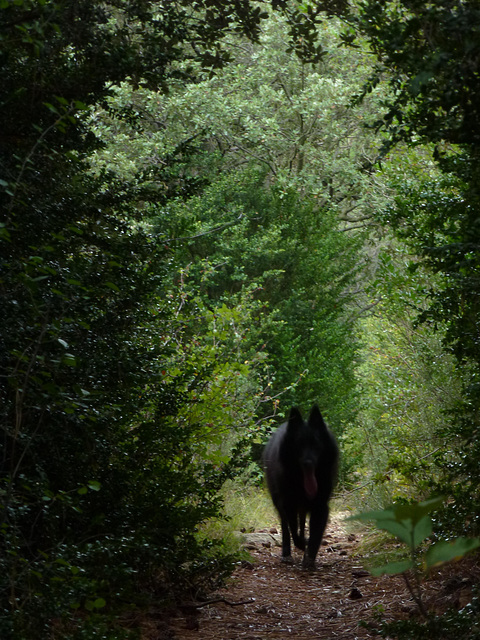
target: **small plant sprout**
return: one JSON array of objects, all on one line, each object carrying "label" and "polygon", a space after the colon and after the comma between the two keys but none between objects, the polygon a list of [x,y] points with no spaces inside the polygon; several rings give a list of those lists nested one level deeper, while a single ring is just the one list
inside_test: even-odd
[{"label": "small plant sprout", "polygon": [[409,557],[404,560],[389,563],[385,565],[371,569],[372,575],[377,576],[385,574],[402,574],[408,589],[418,607],[423,617],[427,618],[427,612],[422,599],[421,582],[420,578],[424,571],[455,559],[459,559],[480,546],[480,539],[460,537],[450,540],[440,540],[427,546],[427,542],[433,531],[433,525],[430,513],[439,508],[444,501],[444,497],[435,497],[423,502],[407,504],[394,505],[384,510],[365,512],[352,516],[347,520],[357,520],[365,522],[372,521],[378,529],[386,531],[394,536],[408,547]]}]

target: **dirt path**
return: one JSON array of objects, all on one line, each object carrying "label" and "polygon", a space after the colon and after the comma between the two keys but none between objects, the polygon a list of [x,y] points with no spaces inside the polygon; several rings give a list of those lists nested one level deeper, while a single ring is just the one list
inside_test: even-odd
[{"label": "dirt path", "polygon": [[339,518],[330,522],[317,562],[318,569],[313,572],[301,570],[301,553],[296,553],[294,565],[280,563],[280,549],[273,537],[265,530],[262,535],[250,537],[247,546],[253,562],[246,562],[236,570],[227,586],[212,595],[212,600],[224,597],[224,601],[211,603],[198,609],[187,608],[170,622],[171,638],[178,640],[265,640],[277,638],[349,640],[374,638],[372,633],[358,625],[360,620],[371,620],[375,610],[381,609],[384,618],[404,616],[414,608],[402,577],[373,578],[362,566],[362,561],[354,556],[358,543],[358,536],[346,532]]},{"label": "dirt path", "polygon": [[[317,561],[317,571],[301,570],[301,554],[297,551],[292,565],[280,563],[279,535],[268,530],[246,535],[245,544],[251,555],[251,561],[243,562],[235,572],[225,587],[212,594],[208,603],[185,603],[166,620],[164,614],[150,616],[142,622],[142,640],[263,640],[292,638],[298,640],[366,640],[379,637],[358,624],[361,620],[373,622],[375,613],[380,611],[382,620],[405,618],[419,614],[401,576],[383,576],[375,579],[366,571],[358,551],[360,536],[346,532],[340,517],[330,522]],[[461,608],[471,601],[473,585],[480,583],[480,553],[433,571],[423,585],[423,600],[428,612],[441,613],[450,607]]]}]

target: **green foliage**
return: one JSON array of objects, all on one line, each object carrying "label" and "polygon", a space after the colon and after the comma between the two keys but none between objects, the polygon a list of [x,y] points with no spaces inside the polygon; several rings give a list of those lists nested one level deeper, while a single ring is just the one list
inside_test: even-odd
[{"label": "green foliage", "polygon": [[259,487],[250,480],[247,472],[225,483],[221,490],[221,494],[224,500],[224,510],[225,518],[208,521],[200,530],[200,535],[205,535],[210,538],[220,538],[230,540],[233,548],[238,548],[241,540],[239,532],[252,532],[270,526],[276,526],[278,518],[269,495],[264,486]]},{"label": "green foliage", "polygon": [[[437,275],[427,290],[430,305],[423,311],[423,319],[445,331],[445,343],[454,353],[464,371],[462,377],[465,382],[462,400],[451,411],[448,424],[440,432],[451,444],[455,459],[437,460],[445,478],[440,489],[455,497],[454,518],[445,516],[444,524],[458,531],[468,524],[478,531],[478,486],[470,480],[477,476],[480,457],[477,444],[479,402],[478,385],[480,354],[478,350],[479,298],[479,144],[478,96],[480,89],[478,74],[478,2],[411,2],[363,2],[352,21],[363,37],[367,37],[379,61],[378,72],[389,71],[391,94],[387,99],[387,112],[377,123],[387,131],[387,149],[400,140],[415,144],[426,142],[435,145],[434,153],[441,175],[413,183],[400,184],[395,206],[388,208],[382,219],[393,226],[400,237],[407,240],[431,271]],[[378,75],[370,86],[377,82]]]},{"label": "green foliage", "polygon": [[[174,251],[180,273],[188,277],[188,286],[197,292],[207,307],[222,302],[232,309],[245,294],[258,304],[244,349],[265,353],[271,398],[282,398],[286,405],[321,402],[332,422],[343,427],[356,414],[351,363],[356,350],[350,306],[364,265],[359,249],[363,240],[362,224],[383,196],[382,186],[366,169],[365,156],[376,157],[376,142],[363,125],[375,107],[362,105],[356,112],[348,108],[350,97],[368,74],[368,62],[363,53],[338,49],[338,23],[331,19],[316,26],[325,54],[311,67],[283,50],[290,23],[276,16],[265,21],[258,45],[244,42],[239,53],[236,41],[226,39],[237,54],[228,67],[213,78],[199,72],[202,81],[174,86],[167,97],[141,87],[135,90],[123,83],[108,101],[109,109],[92,114],[93,129],[106,146],[96,153],[92,168],[95,173],[117,161],[114,170],[123,175],[133,170],[143,188],[156,190],[160,203],[164,197],[162,183],[155,179],[153,166],[161,166],[185,144],[195,144],[195,156],[174,155],[183,181],[206,175],[211,183],[198,197],[184,189],[164,206],[147,209],[155,230]],[[121,115],[129,104],[143,128],[135,130]],[[265,405],[263,415],[271,413]]]},{"label": "green foliage", "polygon": [[[470,481],[478,471],[479,452],[474,435],[478,427],[478,389],[477,382],[480,357],[477,338],[478,328],[477,290],[478,286],[477,216],[478,200],[469,177],[466,181],[468,170],[467,162],[462,168],[462,178],[452,172],[416,185],[409,183],[399,187],[395,205],[386,212],[385,218],[423,259],[422,264],[437,275],[424,284],[431,303],[421,311],[420,320],[432,328],[442,328],[443,344],[456,356],[463,385],[463,398],[452,396],[447,419],[438,425],[437,436],[452,444],[448,446],[453,455],[438,457],[436,463],[443,479],[437,489],[455,496],[457,520],[450,514],[445,514],[445,526],[451,526],[453,532],[462,530],[468,520],[472,524],[474,533],[478,531],[477,523],[479,498],[476,484]],[[417,260],[410,268],[412,272],[420,270]],[[454,164],[463,164],[460,154]]]},{"label": "green foliage", "polygon": [[[258,44],[242,43],[242,48],[228,68],[211,78],[204,74],[201,82],[178,86],[157,108],[156,117],[160,117],[172,138],[187,139],[191,136],[204,137],[209,152],[222,153],[223,169],[238,170],[253,162],[265,171],[269,182],[278,186],[279,194],[292,188],[316,200],[320,209],[334,210],[347,223],[365,220],[383,200],[382,184],[377,175],[374,179],[368,169],[378,153],[378,140],[364,125],[372,120],[379,108],[379,96],[375,94],[361,106],[350,108],[351,95],[357,91],[370,73],[370,62],[363,50],[354,51],[339,48],[339,23],[334,18],[323,22],[317,29],[317,39],[321,44],[324,54],[316,64],[308,65],[285,50],[284,43],[288,35],[288,23],[279,16],[273,16],[265,22]],[[231,45],[237,53],[238,44],[231,41]],[[137,156],[132,145],[131,158]],[[146,105],[156,104],[151,98]]]},{"label": "green foliage", "polygon": [[[357,421],[346,430],[343,442],[344,453],[355,461],[355,485],[352,500],[358,504],[367,502],[370,507],[379,507],[401,498],[418,499],[431,491],[432,483],[444,476],[437,465],[440,458],[448,465],[458,459],[449,447],[449,438],[443,431],[447,422],[446,412],[458,402],[461,396],[462,380],[452,356],[444,351],[440,335],[433,333],[429,327],[414,325],[415,314],[409,317],[401,300],[415,299],[417,286],[422,287],[422,281],[401,279],[402,270],[397,261],[392,282],[401,284],[385,302],[377,305],[375,314],[359,322],[362,344],[356,371],[357,381],[362,391],[362,401]],[[381,291],[378,280],[376,286],[377,294]]]},{"label": "green foliage", "polygon": [[183,396],[175,419],[178,425],[192,429],[191,437],[196,459],[206,461],[218,468],[230,465],[232,456],[237,449],[243,447],[244,440],[258,437],[259,428],[253,419],[261,403],[265,401],[267,383],[266,376],[265,355],[248,348],[249,334],[256,322],[257,303],[248,295],[239,298],[235,306],[228,306],[223,302],[206,306],[199,294],[193,275],[186,270],[181,273],[181,282],[179,286],[171,285],[163,301],[159,301],[160,306],[173,306],[175,313],[163,323],[160,340],[169,346],[170,355],[163,363],[163,386],[167,388],[173,386]]},{"label": "green foliage", "polygon": [[[439,507],[445,501],[442,497],[431,499],[421,503],[399,504],[384,510],[360,513],[351,518],[362,521],[374,521],[377,527],[390,533],[406,545],[410,553],[410,559],[400,562],[372,569],[373,575],[402,573],[407,570],[417,568],[416,554],[420,545],[433,534],[432,518],[428,515]],[[424,565],[427,569],[461,557],[480,546],[480,539],[464,538],[458,538],[448,541],[441,540],[430,545],[424,556]]]},{"label": "green foliage", "polygon": [[[85,206],[85,192],[93,198],[93,184],[77,170],[65,212],[57,202],[58,224],[74,211],[80,217],[71,236],[62,228],[36,237],[35,254],[25,259],[12,248],[2,286],[16,297],[4,308],[2,341],[9,361],[8,385],[2,389],[2,427],[4,432],[2,494],[2,593],[15,593],[11,614],[2,621],[2,637],[31,637],[33,629],[46,631],[54,618],[69,618],[72,629],[81,624],[85,612],[97,612],[104,600],[112,613],[123,601],[141,604],[138,583],[152,578],[161,566],[165,572],[164,587],[180,582],[184,564],[206,555],[203,572],[210,573],[215,554],[196,542],[194,533],[199,523],[218,513],[219,503],[215,496],[223,476],[210,462],[195,457],[197,444],[205,435],[196,423],[185,424],[178,419],[180,401],[186,392],[179,382],[162,377],[162,361],[169,360],[169,346],[158,341],[159,317],[149,311],[161,289],[166,251],[156,241],[119,220],[104,203],[106,199],[98,190],[95,207]],[[46,199],[36,205],[47,208],[56,190],[46,184]],[[104,220],[97,222],[100,211]]]},{"label": "green foliage", "polygon": [[[401,238],[406,240],[415,251],[423,257],[423,264],[440,276],[432,281],[428,293],[433,301],[429,309],[425,311],[424,318],[447,323],[446,340],[452,347],[459,361],[480,360],[476,338],[477,317],[476,298],[478,270],[476,244],[477,226],[475,212],[478,208],[478,199],[467,183],[476,180],[472,174],[467,175],[467,167],[460,168],[465,159],[458,153],[452,164],[464,175],[457,175],[453,172],[445,173],[433,180],[398,185],[398,192],[394,206],[385,211],[384,220],[391,224]],[[466,198],[470,204],[465,207]]]},{"label": "green foliage", "polygon": [[471,602],[459,611],[451,609],[442,615],[431,615],[423,622],[415,620],[399,620],[388,622],[382,622],[378,625],[365,625],[373,632],[384,638],[395,638],[399,640],[409,640],[413,638],[420,640],[474,640],[478,637],[480,630],[480,604],[477,596]]},{"label": "green foliage", "polygon": [[[377,257],[364,245],[375,210],[386,211],[388,175],[371,169],[382,145],[367,125],[380,117],[391,123],[391,104],[383,105],[380,87],[352,107],[352,97],[372,73],[366,51],[340,48],[338,13],[345,11],[345,2],[270,3],[285,15],[266,16],[266,4],[208,1],[172,3],[1,1],[2,136],[0,190],[1,302],[0,477],[0,636],[22,640],[36,636],[71,638],[122,637],[117,618],[123,610],[145,606],[150,591],[161,602],[170,602],[184,588],[211,589],[232,567],[232,551],[208,531],[221,518],[222,484],[252,462],[272,422],[292,405],[321,404],[337,432],[354,423],[358,408],[353,364],[358,354],[357,309],[365,300],[364,282]],[[391,297],[390,317],[366,321],[375,349],[361,365],[371,403],[362,407],[361,428],[377,442],[372,455],[423,492],[432,469],[422,462],[446,436],[436,431],[444,404],[434,402],[435,393],[456,399],[457,387],[444,393],[451,366],[432,337],[395,323],[406,298],[417,306],[424,281],[397,270],[396,259],[385,259],[377,272]],[[443,247],[428,254],[437,272],[449,263],[448,282],[433,283],[445,293],[437,320],[464,317],[464,324],[447,323],[448,337],[465,359],[475,359],[475,268],[474,246],[467,261]],[[461,198],[472,195],[474,173],[463,155],[448,152],[453,181],[443,191],[460,195],[449,215],[445,198],[441,228],[433,240],[467,242],[473,214],[462,219]],[[346,457],[367,461],[364,434],[350,430]],[[436,227],[433,204],[417,227],[419,243]],[[424,202],[414,189],[402,194],[403,204]],[[457,474],[458,455],[443,457]],[[405,364],[405,355],[415,359],[413,376]],[[389,441],[385,457],[377,455],[387,434]],[[439,546],[435,558],[446,558],[447,550]],[[250,465],[242,478],[259,475]],[[417,440],[435,434],[422,448]],[[422,535],[419,519],[414,542]],[[460,335],[467,327],[470,343]]]},{"label": "green foliage", "polygon": [[362,34],[366,35],[380,61],[378,70],[388,70],[392,92],[389,108],[384,119],[395,139],[409,139],[418,135],[428,142],[446,141],[451,143],[477,146],[480,142],[478,123],[479,85],[477,73],[479,8],[476,2],[459,0],[430,3],[423,0],[393,2],[379,2],[375,0],[369,0],[359,5],[359,12],[351,19]]},{"label": "green foliage", "polygon": [[[311,403],[315,398],[343,423],[349,418],[348,399],[344,397],[348,384],[350,365],[355,349],[350,326],[345,317],[347,278],[344,274],[350,260],[350,278],[355,268],[356,240],[336,232],[336,219],[326,211],[319,211],[304,198],[300,199],[294,193],[278,195],[277,189],[269,190],[262,187],[262,175],[256,171],[227,177],[215,183],[200,196],[160,213],[156,226],[166,235],[173,235],[165,226],[169,220],[184,220],[183,232],[191,235],[181,244],[188,248],[188,285],[208,301],[208,305],[230,300],[240,304],[247,294],[255,308],[245,336],[242,352],[247,361],[256,353],[263,353],[272,373],[269,395],[276,396],[282,393],[286,403]],[[217,229],[213,234],[204,234],[205,227]],[[340,390],[338,383],[340,377],[344,381]],[[341,354],[338,349],[339,343],[343,345]]]},{"label": "green foliage", "polygon": [[[424,553],[422,546],[433,534],[433,523],[429,514],[439,508],[444,500],[441,496],[420,503],[398,504],[384,510],[360,513],[349,518],[367,522],[373,521],[378,528],[391,534],[407,546],[409,558],[398,562],[391,562],[384,566],[371,568],[372,575],[393,574],[402,574],[406,584],[424,619],[428,620],[429,616],[422,599],[422,589],[420,578],[422,571],[452,560],[461,558],[469,552],[480,547],[480,538],[458,538],[451,540],[443,540],[432,542]],[[413,584],[409,577],[410,572],[413,576]]]},{"label": "green foliage", "polygon": [[[252,387],[246,367],[228,361],[216,335],[211,311],[205,311],[203,342],[195,354],[194,317],[168,304],[176,269],[168,246],[141,226],[142,206],[149,208],[160,190],[140,190],[137,183],[103,169],[94,174],[87,159],[99,143],[89,129],[90,112],[109,94],[112,84],[127,81],[165,89],[174,77],[192,77],[193,64],[220,67],[228,57],[221,41],[227,32],[237,31],[255,38],[262,13],[248,3],[167,3],[159,14],[156,2],[97,3],[86,0],[75,2],[1,2],[2,141],[1,156],[1,326],[0,585],[2,638],[62,637],[67,638],[122,637],[114,622],[123,609],[144,605],[147,584],[160,600],[169,600],[187,584],[205,588],[231,568],[231,557],[214,544],[195,535],[200,524],[219,513],[218,490],[226,475],[223,457],[215,450],[212,424],[221,416],[220,405],[239,379],[238,407]],[[174,149],[155,178],[161,180],[163,203],[184,189],[190,194],[200,184],[183,175],[176,161],[194,153],[189,145]],[[239,318],[228,306],[219,305],[219,323],[230,328],[222,333],[221,345],[234,343],[231,327]],[[163,331],[175,330],[183,351]],[[135,124],[136,114],[128,109],[121,115]],[[196,388],[204,414],[194,407]],[[204,454],[210,438],[210,456]]]}]

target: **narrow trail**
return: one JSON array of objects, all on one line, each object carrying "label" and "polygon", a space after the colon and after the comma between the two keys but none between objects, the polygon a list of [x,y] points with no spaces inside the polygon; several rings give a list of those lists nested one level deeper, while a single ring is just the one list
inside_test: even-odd
[{"label": "narrow trail", "polygon": [[211,599],[220,598],[225,599],[194,610],[188,610],[171,620],[172,638],[179,640],[265,640],[277,638],[350,640],[374,638],[370,631],[359,626],[359,620],[371,620],[375,610],[381,609],[385,618],[407,613],[413,607],[402,577],[373,578],[363,567],[362,562],[354,556],[359,540],[357,535],[347,533],[338,518],[330,522],[317,561],[317,571],[309,572],[301,568],[301,552],[295,552],[293,565],[280,563],[279,535],[272,536],[267,530],[247,537],[246,546],[252,556],[252,561],[243,563],[235,572],[227,586],[213,594]]},{"label": "narrow trail", "polygon": [[[315,572],[301,569],[302,554],[296,550],[293,565],[280,562],[280,535],[273,530],[266,529],[252,534],[245,534],[245,546],[251,555],[251,561],[243,562],[234,573],[225,587],[212,594],[206,603],[184,603],[167,621],[150,618],[142,629],[142,640],[263,640],[292,638],[298,640],[366,640],[379,637],[370,630],[361,626],[359,621],[374,622],[376,612],[380,612],[383,620],[408,618],[419,613],[401,576],[373,577],[365,570],[362,557],[358,553],[361,535],[347,533],[342,523],[342,518],[337,516],[330,521],[318,558]],[[452,563],[432,572],[423,584],[423,597],[426,608],[432,612],[441,613],[449,607],[462,608],[472,599],[472,585],[480,583],[480,555],[472,555],[456,563]]]}]

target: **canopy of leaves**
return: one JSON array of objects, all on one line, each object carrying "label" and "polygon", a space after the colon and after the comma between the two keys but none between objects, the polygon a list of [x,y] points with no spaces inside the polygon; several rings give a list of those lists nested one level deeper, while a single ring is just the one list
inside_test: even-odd
[{"label": "canopy of leaves", "polygon": [[[276,15],[265,21],[258,43],[229,38],[225,42],[234,56],[229,66],[212,77],[199,70],[199,82],[172,84],[168,97],[143,86],[134,89],[126,83],[115,88],[104,109],[91,112],[92,129],[105,145],[94,154],[92,169],[96,175],[108,167],[122,176],[134,174],[141,190],[156,194],[161,207],[151,207],[143,213],[151,217],[155,230],[173,250],[191,291],[197,291],[207,305],[234,304],[246,292],[263,305],[250,334],[250,342],[264,353],[276,377],[270,391],[288,403],[320,402],[336,425],[344,425],[354,414],[352,363],[356,347],[352,323],[356,316],[348,309],[361,289],[360,276],[369,257],[358,252],[374,208],[385,201],[383,180],[369,171],[378,151],[378,143],[364,125],[378,109],[378,94],[353,110],[349,105],[352,96],[368,76],[368,62],[364,53],[339,48],[338,23],[332,19],[319,25],[317,34],[323,54],[311,65],[284,51],[290,23]],[[163,207],[165,183],[161,169],[175,157],[175,180],[181,176],[181,187]],[[134,123],[123,117],[127,104],[135,115]],[[204,191],[200,197],[186,185],[201,185]],[[194,155],[182,155],[190,148]]]},{"label": "canopy of leaves", "polygon": [[403,0],[399,2],[380,2],[368,0],[359,4],[359,14],[353,18],[355,26],[366,36],[379,61],[378,74],[388,71],[393,97],[387,101],[389,109],[384,118],[395,140],[402,139],[416,140],[418,136],[429,142],[446,142],[476,147],[480,144],[479,114],[480,92],[479,88],[480,40],[480,9],[477,2],[465,0],[426,2],[422,0]]},{"label": "canopy of leaves", "polygon": [[[218,420],[218,398],[237,381],[243,397],[253,389],[245,380],[247,368],[230,366],[226,356],[233,332],[229,325],[221,343],[213,335],[211,316],[204,310],[203,352],[185,356],[163,331],[185,331],[177,306],[169,304],[173,274],[171,254],[163,241],[139,228],[138,184],[104,172],[94,176],[84,161],[99,142],[89,131],[88,108],[105,100],[115,82],[143,83],[166,91],[174,78],[191,78],[196,65],[220,68],[229,57],[222,43],[226,33],[239,32],[256,39],[263,11],[247,2],[66,2],[7,0],[0,3],[2,130],[0,136],[1,341],[0,572],[1,611],[0,636],[7,638],[51,636],[53,620],[62,637],[75,637],[92,629],[102,634],[108,619],[98,617],[103,608],[113,615],[123,602],[140,603],[142,586],[162,570],[161,595],[166,598],[188,572],[194,581],[221,575],[224,569],[210,543],[199,541],[194,534],[200,523],[218,512],[217,490],[225,473],[219,455],[207,455],[199,444],[209,429],[196,414],[185,420],[185,396],[192,400],[195,387],[212,421]],[[164,202],[182,187],[182,176],[175,173],[174,158],[163,170]],[[131,110],[125,109],[124,117],[135,121]],[[183,181],[191,192],[196,187]],[[209,392],[216,402],[207,402]]]}]

